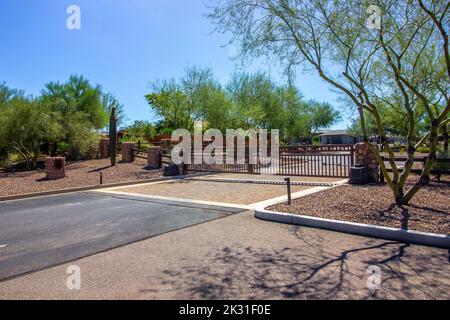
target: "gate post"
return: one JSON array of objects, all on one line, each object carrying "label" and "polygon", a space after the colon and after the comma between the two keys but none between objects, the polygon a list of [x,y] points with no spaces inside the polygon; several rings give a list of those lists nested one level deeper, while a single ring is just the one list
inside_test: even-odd
[{"label": "gate post", "polygon": [[103,138],[101,139],[100,140],[100,156],[103,160],[104,159],[109,157],[109,138]]},{"label": "gate post", "polygon": [[65,178],[66,177],[65,170],[65,157],[47,157],[45,161],[45,169],[46,179],[50,179],[49,180]]},{"label": "gate post", "polygon": [[156,147],[149,147],[148,151],[147,152],[147,159],[148,167],[155,169],[157,169],[161,168],[161,152],[162,148],[158,146],[154,146]]},{"label": "gate post", "polygon": [[379,164],[377,160],[375,155],[370,148],[369,144],[363,142],[355,145],[356,164],[358,164],[366,166],[369,179],[372,182],[380,182],[379,171]]},{"label": "gate post", "polygon": [[133,142],[125,142],[123,143],[122,144],[122,162],[127,163],[133,162],[134,160],[134,153],[135,143]]}]

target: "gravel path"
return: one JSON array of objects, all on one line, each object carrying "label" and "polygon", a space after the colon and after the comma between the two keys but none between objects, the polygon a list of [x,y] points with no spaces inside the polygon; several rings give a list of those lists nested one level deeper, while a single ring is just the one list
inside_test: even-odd
[{"label": "gravel path", "polygon": [[443,177],[440,183],[434,182],[419,191],[408,206],[399,207],[392,205],[393,200],[391,191],[387,185],[352,186],[346,185],[327,190],[295,200],[291,206],[284,204],[279,204],[268,208],[269,210],[294,213],[303,215],[377,225],[443,234],[450,234],[450,177]]},{"label": "gravel path", "polygon": [[0,172],[0,197],[4,196],[31,193],[44,191],[57,190],[79,187],[98,185],[99,181],[100,172],[103,172],[103,184],[139,180],[160,177],[162,174],[161,170],[150,170],[146,169],[146,160],[138,159],[133,163],[118,163],[116,167],[110,167],[110,159],[99,159],[97,160],[79,161],[66,164],[66,178],[57,180],[46,180],[44,170],[12,172]]}]

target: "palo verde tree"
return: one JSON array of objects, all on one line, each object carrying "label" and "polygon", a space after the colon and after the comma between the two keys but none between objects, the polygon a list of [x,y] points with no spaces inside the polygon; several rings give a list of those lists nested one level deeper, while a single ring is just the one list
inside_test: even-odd
[{"label": "palo verde tree", "polygon": [[100,86],[91,84],[84,76],[72,75],[65,83],[53,82],[47,83],[41,93],[40,100],[46,107],[47,110],[58,118],[58,122],[64,129],[64,137],[59,141],[69,145],[68,156],[74,159],[88,158],[93,156],[97,153],[98,139],[98,135],[95,131],[104,128],[107,124],[108,118],[107,107],[102,102],[102,92]]},{"label": "palo verde tree", "polygon": [[16,92],[12,95],[8,96],[3,96],[0,100],[0,149],[10,153],[15,153],[23,162],[28,170],[34,169],[42,146],[45,142],[58,140],[62,134],[62,129],[51,113],[47,112],[45,106],[37,99],[25,96],[21,93]]},{"label": "palo verde tree", "polygon": [[[298,64],[318,74],[324,81],[347,97],[358,111],[360,123],[364,138],[376,155],[397,204],[407,204],[422,186],[428,183],[431,168],[435,162],[439,130],[449,124],[450,100],[449,90],[450,76],[450,60],[448,46],[449,2],[433,0],[381,0],[377,1],[355,0],[258,0],[254,1],[240,0],[231,0],[218,3],[209,16],[220,32],[230,32],[234,42],[239,44],[242,58],[261,56],[277,57],[291,74]],[[394,160],[394,152],[389,146],[383,118],[379,106],[394,96],[400,98],[398,106],[405,114],[408,159],[402,173]],[[405,185],[413,165],[415,150],[421,145],[427,145],[430,151],[419,180],[406,190]],[[368,142],[366,113],[371,115],[384,148],[388,154],[393,173],[391,177],[376,146]],[[428,125],[427,132],[417,136],[417,108],[424,108]],[[368,12],[374,3],[378,7],[370,16]],[[380,20],[374,19],[373,14],[379,14]]]}]

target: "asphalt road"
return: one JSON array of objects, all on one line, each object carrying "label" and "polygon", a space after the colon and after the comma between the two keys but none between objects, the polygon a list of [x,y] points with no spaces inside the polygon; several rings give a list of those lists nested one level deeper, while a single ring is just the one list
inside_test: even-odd
[{"label": "asphalt road", "polygon": [[0,280],[53,266],[76,259],[175,230],[223,217],[243,210],[198,204],[157,200],[135,197],[107,195],[85,192],[76,193],[13,201],[0,202]]},{"label": "asphalt road", "polygon": [[[6,281],[0,281],[0,299],[288,299],[450,299],[450,254],[447,250],[356,236],[324,230],[276,223],[255,219],[252,210],[161,235],[51,268]],[[69,290],[67,286],[68,268],[74,265],[80,267],[80,290]],[[379,267],[379,289],[372,291],[367,287],[374,279],[370,267]]]}]

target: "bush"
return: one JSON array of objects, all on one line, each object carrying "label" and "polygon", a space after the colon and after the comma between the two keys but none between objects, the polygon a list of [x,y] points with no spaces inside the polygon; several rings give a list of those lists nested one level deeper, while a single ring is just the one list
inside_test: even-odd
[{"label": "bush", "polygon": [[94,132],[80,132],[80,134],[74,136],[69,144],[70,146],[68,152],[68,158],[74,160],[89,159],[96,158],[99,153],[99,140],[100,138],[98,134]]},{"label": "bush", "polygon": [[416,151],[420,153],[429,153],[430,149],[427,147],[418,147]]},{"label": "bush", "polygon": [[68,152],[70,148],[70,145],[66,142],[60,142],[57,144],[57,148],[56,150],[57,154],[62,155],[66,155]]}]

